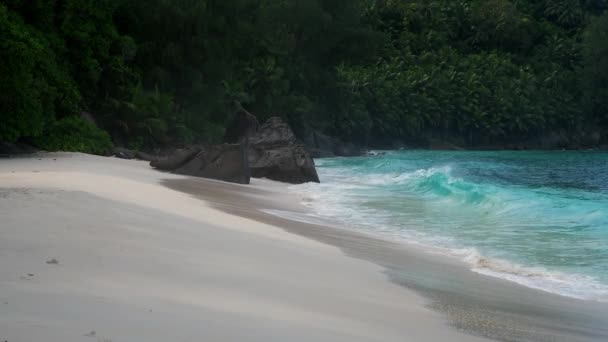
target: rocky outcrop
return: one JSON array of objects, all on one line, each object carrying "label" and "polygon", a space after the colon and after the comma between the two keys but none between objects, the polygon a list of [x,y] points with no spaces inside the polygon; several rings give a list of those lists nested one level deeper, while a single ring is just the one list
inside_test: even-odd
[{"label": "rocky outcrop", "polygon": [[272,117],[265,122],[260,128],[256,134],[249,138],[249,144],[255,146],[260,147],[271,148],[281,146],[290,146],[298,144],[297,138],[287,123],[278,117]]},{"label": "rocky outcrop", "polygon": [[260,126],[259,122],[255,116],[244,109],[240,105],[231,124],[227,127],[224,139],[225,143],[240,143],[244,139],[248,139],[256,134]]},{"label": "rocky outcrop", "polygon": [[247,151],[244,144],[224,144],[203,147],[198,153],[187,162],[172,172],[179,174],[220,180],[230,182],[244,184],[249,184],[250,180],[250,175],[249,164],[247,158]]},{"label": "rocky outcrop", "polygon": [[155,155],[140,151],[136,151],[135,154],[135,158],[141,160],[150,162],[159,159],[159,157]]},{"label": "rocky outcrop", "polygon": [[177,174],[214,179],[235,183],[248,184],[250,180],[250,174],[246,146],[245,144],[223,144],[221,145],[199,146],[192,146],[188,148],[177,150],[167,157],[160,159],[151,161],[150,165],[160,170],[173,172]]},{"label": "rocky outcrop", "polygon": [[303,145],[296,145],[294,146],[288,146],[269,149],[254,147],[249,147],[249,159],[252,176],[258,178],[265,178],[278,181],[295,184],[299,184],[309,182],[315,182],[319,183],[319,178],[317,174],[314,162]]},{"label": "rocky outcrop", "polygon": [[[165,158],[154,160],[149,164],[160,170],[172,172],[178,174],[209,178],[238,183],[248,184],[251,177],[264,178],[284,182],[296,184],[308,182],[319,182],[314,162],[304,145],[300,143],[287,123],[277,117],[273,117],[261,126],[257,125],[257,119],[247,112],[243,112],[243,116],[235,121],[234,131],[226,136],[241,142],[237,144],[228,144],[205,146],[192,146],[188,148],[177,150]],[[236,137],[237,132],[241,132],[242,136]]]},{"label": "rocky outcrop", "polygon": [[273,117],[263,124],[255,135],[248,138],[248,159],[251,172],[251,176],[259,178],[267,178],[273,180],[295,184],[310,182],[319,182],[319,178],[317,174],[314,162],[304,145],[298,142],[293,132],[290,128],[288,124],[278,117]]},{"label": "rocky outcrop", "polygon": [[171,154],[169,156],[151,161],[150,165],[155,168],[165,171],[171,171],[175,170],[179,168],[188,162],[202,150],[202,148],[198,146],[191,146],[191,147],[176,150]]}]

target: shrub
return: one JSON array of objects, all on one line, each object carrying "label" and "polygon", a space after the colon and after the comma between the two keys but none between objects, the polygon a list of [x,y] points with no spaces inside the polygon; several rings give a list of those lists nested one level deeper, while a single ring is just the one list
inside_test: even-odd
[{"label": "shrub", "polygon": [[108,133],[98,128],[93,124],[79,117],[71,116],[55,122],[48,127],[45,132],[40,138],[36,139],[36,144],[41,148],[50,151],[64,151],[81,152],[102,155],[106,154],[112,147],[112,143]]}]

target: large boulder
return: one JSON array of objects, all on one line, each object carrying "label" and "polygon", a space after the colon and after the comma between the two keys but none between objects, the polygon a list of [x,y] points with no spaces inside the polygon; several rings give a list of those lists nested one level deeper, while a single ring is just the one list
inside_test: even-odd
[{"label": "large boulder", "polygon": [[[175,151],[167,157],[160,159],[152,160],[150,165],[158,169],[165,171],[170,171],[177,174],[215,179],[234,183],[249,184],[250,176],[249,164],[247,158],[247,150],[245,144],[224,144],[222,145],[198,146],[193,146],[183,149],[179,149]],[[152,158],[151,154],[142,157]]]},{"label": "large boulder", "polygon": [[140,151],[136,151],[135,154],[135,158],[141,160],[151,162],[159,159],[159,157],[155,155]]},{"label": "large boulder", "polygon": [[273,180],[295,184],[299,184],[309,182],[315,182],[319,183],[319,178],[317,174],[314,162],[303,145],[295,145],[293,146],[286,146],[269,149],[254,147],[250,147],[249,152],[249,158],[251,173],[253,177],[260,178],[267,178]]},{"label": "large boulder", "polygon": [[230,125],[227,127],[224,139],[225,143],[239,143],[248,138],[256,134],[260,126],[258,121],[255,116],[239,106],[234,118]]},{"label": "large boulder", "polygon": [[273,148],[273,147],[290,146],[298,144],[296,137],[288,124],[278,117],[271,117],[262,125],[257,133],[249,138],[249,144],[260,147]]},{"label": "large boulder", "polygon": [[298,142],[293,132],[288,125],[279,118],[270,119],[253,134],[251,130],[241,130],[245,134],[237,139],[241,144],[229,144],[206,146],[194,146],[176,151],[166,158],[154,160],[150,163],[153,167],[178,174],[209,178],[238,183],[248,184],[251,176],[296,184],[308,182],[319,182],[314,162],[305,147]]},{"label": "large boulder", "polygon": [[170,155],[164,158],[161,158],[151,161],[150,165],[155,168],[165,171],[170,171],[175,170],[179,168],[188,162],[201,151],[201,147],[197,146],[193,146],[183,149],[179,149],[175,151]]},{"label": "large boulder", "polygon": [[267,178],[273,180],[295,184],[310,182],[319,182],[319,178],[317,174],[314,162],[304,145],[298,142],[293,132],[290,128],[288,124],[278,117],[273,117],[261,126],[258,133],[248,139],[248,159],[252,177],[260,178]]},{"label": "large boulder", "polygon": [[249,184],[250,180],[250,173],[245,144],[223,144],[203,147],[194,157],[180,167],[172,171],[175,173],[185,175],[215,179],[230,182],[244,184]]}]

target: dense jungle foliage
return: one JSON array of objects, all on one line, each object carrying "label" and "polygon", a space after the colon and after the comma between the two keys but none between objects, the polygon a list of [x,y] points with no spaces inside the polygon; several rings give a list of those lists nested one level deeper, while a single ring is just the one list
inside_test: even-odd
[{"label": "dense jungle foliage", "polygon": [[[455,139],[465,145],[522,140],[552,131],[608,133],[608,1],[602,0],[117,0],[0,0],[0,142],[23,140],[61,149],[78,149],[80,145],[95,153],[108,144],[108,137],[80,118],[82,112],[91,113],[101,128],[109,133],[114,143],[140,149],[195,142],[216,142],[221,138],[238,102],[261,119],[274,115],[284,116],[301,136],[312,129],[369,146],[434,137]],[[87,142],[78,142],[79,136],[87,136]]]}]

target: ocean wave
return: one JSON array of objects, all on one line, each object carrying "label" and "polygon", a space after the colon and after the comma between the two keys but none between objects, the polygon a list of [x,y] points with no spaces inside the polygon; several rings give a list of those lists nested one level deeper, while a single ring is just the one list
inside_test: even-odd
[{"label": "ocean wave", "polygon": [[[471,170],[446,163],[442,166],[423,167],[413,170],[399,169],[413,165],[393,160],[369,159],[358,165],[348,161],[327,160],[319,169],[323,183],[300,185],[290,188],[302,197],[302,201],[318,216],[339,221],[344,227],[353,228],[409,243],[413,243],[448,256],[458,258],[469,265],[473,272],[506,280],[528,287],[552,293],[575,298],[608,302],[608,285],[603,278],[595,278],[596,272],[585,267],[579,275],[577,264],[591,262],[595,256],[602,255],[603,248],[591,235],[581,235],[607,226],[608,220],[605,210],[608,199],[604,194],[588,194],[577,190],[521,186],[520,182],[511,184],[497,176],[495,182],[473,182],[469,176],[459,177],[455,169],[465,173]],[[529,266],[543,264],[550,265],[569,263],[560,268]],[[504,165],[499,165],[490,170],[500,175]],[[476,246],[488,254],[483,254],[468,246]]]},{"label": "ocean wave", "polygon": [[438,198],[449,198],[473,204],[484,202],[493,191],[491,187],[465,181],[461,178],[453,176],[452,169],[448,166],[416,170],[412,172],[405,172],[397,174],[389,174],[375,173],[363,175],[358,175],[344,176],[344,173],[336,176],[341,178],[340,186],[345,188],[386,187],[390,187],[394,190],[399,190],[426,196],[430,196]]}]

